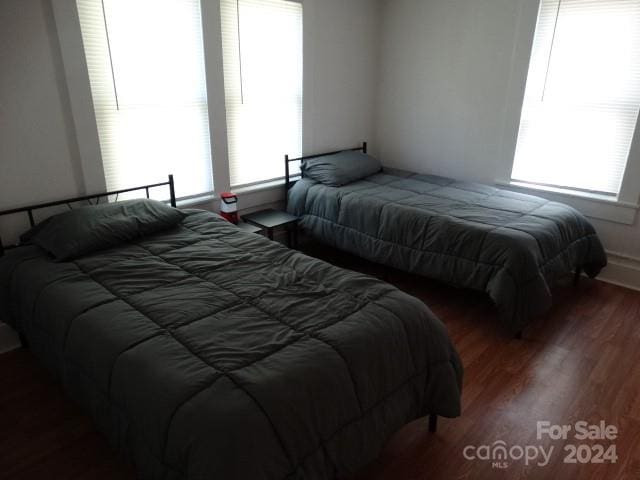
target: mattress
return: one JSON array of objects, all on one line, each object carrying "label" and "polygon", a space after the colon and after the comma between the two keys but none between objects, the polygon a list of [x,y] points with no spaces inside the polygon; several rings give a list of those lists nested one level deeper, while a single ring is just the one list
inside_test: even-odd
[{"label": "mattress", "polygon": [[375,458],[391,434],[410,421],[430,413],[455,418],[460,412],[461,364],[442,323],[420,301],[374,278],[346,271],[288,249],[261,236],[241,231],[215,214],[191,210],[179,227],[68,262],[54,262],[37,247],[18,247],[0,260],[0,300],[5,318],[25,336],[33,353],[59,378],[68,393],[87,410],[113,446],[133,461],[141,479],[232,479],[333,478],[351,474]]},{"label": "mattress", "polygon": [[475,183],[457,181],[449,178],[386,169],[381,172],[340,187],[330,187],[306,178],[297,182],[289,192],[288,207],[290,212],[301,217],[300,224],[304,231],[322,242],[375,262],[442,281],[452,285],[487,292],[495,303],[505,326],[513,333],[519,332],[534,318],[548,309],[552,303],[551,288],[557,279],[579,268],[593,277],[606,265],[606,256],[594,228],[584,216],[569,206],[539,198]]}]

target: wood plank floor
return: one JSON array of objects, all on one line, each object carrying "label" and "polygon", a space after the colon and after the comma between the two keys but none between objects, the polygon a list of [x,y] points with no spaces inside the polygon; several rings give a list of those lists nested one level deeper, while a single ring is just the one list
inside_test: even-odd
[{"label": "wood plank floor", "polygon": [[[586,279],[575,289],[568,284],[555,289],[555,307],[525,332],[523,340],[510,339],[496,321],[496,312],[485,296],[451,288],[423,278],[392,271],[387,280],[423,300],[445,323],[464,363],[463,415],[456,419],[440,419],[438,433],[428,434],[425,419],[411,423],[395,435],[377,460],[358,475],[355,480],[440,479],[640,479],[640,293]],[[116,457],[100,434],[94,430],[89,419],[64,394],[26,350],[0,355],[0,479],[134,479],[133,469]],[[508,445],[555,447],[548,466],[525,465],[523,460],[509,462],[507,469],[493,468],[490,461],[466,460],[463,455],[464,446],[490,445],[501,439]],[[546,421],[556,424],[572,424],[579,420],[597,423],[602,420],[617,427],[620,433],[615,441],[586,442],[536,439],[536,421]],[[616,445],[618,458],[616,464],[565,464],[563,446],[569,443]],[[325,248],[311,245],[306,247],[307,252],[342,266],[381,276],[382,268]]]}]

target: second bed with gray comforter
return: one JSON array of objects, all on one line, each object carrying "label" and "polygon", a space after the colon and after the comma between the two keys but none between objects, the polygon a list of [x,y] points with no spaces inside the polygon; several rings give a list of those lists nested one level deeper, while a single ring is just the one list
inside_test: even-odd
[{"label": "second bed with gray comforter", "polygon": [[595,230],[585,217],[567,205],[480,184],[457,181],[449,178],[387,169],[341,186],[330,186],[308,178],[298,181],[289,192],[289,211],[301,217],[301,228],[322,242],[375,262],[443,281],[450,284],[487,292],[498,307],[505,325],[513,332],[518,332],[534,317],[548,309],[552,302],[551,288],[558,277],[580,268],[593,277],[606,265],[606,256]]}]

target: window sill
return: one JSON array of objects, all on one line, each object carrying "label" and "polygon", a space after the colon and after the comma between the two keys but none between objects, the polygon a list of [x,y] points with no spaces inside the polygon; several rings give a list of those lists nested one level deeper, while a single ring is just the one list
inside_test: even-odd
[{"label": "window sill", "polygon": [[627,207],[638,208],[638,205],[621,201],[620,202],[616,196],[569,189],[535,184],[513,180],[506,181],[502,180],[496,180],[496,184],[520,189],[545,192],[549,192],[554,194],[571,197],[583,198],[598,202],[601,202],[609,204],[620,205]]},{"label": "window sill", "polygon": [[[283,189],[285,183],[285,179],[276,179],[250,185],[233,188],[230,190],[241,198],[242,205],[242,209],[253,208],[257,206],[270,204],[280,201],[285,197],[279,194],[269,194],[270,191]],[[177,208],[194,208],[201,207],[207,209],[216,209],[214,202],[218,202],[220,199],[219,194],[211,192],[204,194],[177,200]]]},{"label": "window sill", "polygon": [[[283,187],[285,183],[284,179],[276,179],[249,185],[231,188],[230,191],[240,196],[253,193],[276,189]],[[204,204],[212,201],[216,201],[220,199],[219,194],[214,192],[185,198],[177,200],[177,206],[181,208]]]},{"label": "window sill", "polygon": [[231,188],[231,191],[239,195],[256,192],[268,190],[278,189],[284,187],[285,183],[285,179],[283,177],[278,179],[270,180],[249,185],[236,187]]},{"label": "window sill", "polygon": [[178,208],[190,208],[195,206],[199,206],[204,204],[209,203],[219,198],[216,194],[212,193],[205,194],[199,195],[193,197],[189,197],[181,199],[177,199],[176,203]]},{"label": "window sill", "polygon": [[550,200],[568,204],[581,212],[588,217],[628,225],[634,224],[639,205],[630,202],[620,201],[617,197],[594,193],[571,190],[506,180],[495,180],[496,185],[522,193],[536,195]]}]

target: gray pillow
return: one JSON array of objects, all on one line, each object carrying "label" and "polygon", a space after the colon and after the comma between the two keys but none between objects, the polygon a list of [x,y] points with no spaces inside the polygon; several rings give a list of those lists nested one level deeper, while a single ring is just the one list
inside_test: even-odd
[{"label": "gray pillow", "polygon": [[324,156],[309,160],[304,162],[301,167],[303,177],[307,177],[329,186],[341,186],[369,176],[378,172],[382,169],[380,162],[376,159],[361,152],[355,151],[349,151],[336,154]]},{"label": "gray pillow", "polygon": [[35,244],[52,255],[56,261],[67,261],[90,253],[108,248],[147,235],[170,228],[182,221],[186,214],[159,201],[142,199],[77,208],[48,218],[21,236],[21,244]]}]

